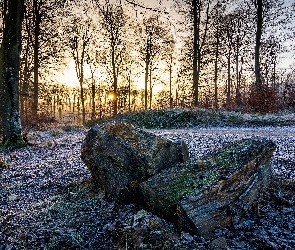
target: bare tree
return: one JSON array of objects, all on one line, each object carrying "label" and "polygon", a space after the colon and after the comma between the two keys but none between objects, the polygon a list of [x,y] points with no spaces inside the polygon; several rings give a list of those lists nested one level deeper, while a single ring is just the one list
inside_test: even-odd
[{"label": "bare tree", "polygon": [[[25,64],[23,68],[26,72],[23,72],[25,80],[24,84],[28,86],[28,82],[30,77],[31,71],[29,64],[32,64],[32,70],[33,74],[32,79],[33,86],[32,97],[32,116],[37,118],[39,106],[39,87],[40,67],[42,63],[46,66],[46,52],[47,48],[44,48],[48,45],[48,41],[54,37],[56,32],[52,29],[50,29],[52,22],[54,14],[57,8],[62,8],[63,3],[59,3],[54,0],[27,0],[25,6],[25,22],[24,29],[27,42],[25,45],[26,54],[22,55],[23,59],[23,63]],[[28,57],[32,57],[32,62],[28,61]]]},{"label": "bare tree", "polygon": [[73,58],[75,62],[75,66],[77,77],[79,81],[80,89],[80,97],[82,108],[82,123],[85,124],[86,120],[85,98],[84,89],[84,68],[87,61],[87,48],[89,43],[90,35],[90,21],[89,19],[87,23],[81,23],[81,19],[80,21],[79,18],[77,18],[73,20],[73,31],[75,35],[69,39],[72,57]]},{"label": "bare tree", "polygon": [[260,51],[261,41],[263,22],[263,0],[255,0],[256,13],[257,23],[256,21],[257,26],[256,30],[255,49],[255,69],[256,87],[259,89],[261,89],[262,82],[261,78],[260,63]]},{"label": "bare tree", "polygon": [[173,0],[179,7],[181,13],[189,17],[190,23],[182,23],[185,27],[185,32],[189,29],[193,32],[189,38],[192,45],[190,49],[192,55],[191,62],[192,79],[193,87],[193,100],[194,106],[199,106],[200,102],[200,88],[203,87],[200,83],[202,69],[203,69],[206,62],[204,62],[204,56],[206,55],[205,46],[207,42],[208,32],[208,27],[210,19],[210,11],[212,0]]},{"label": "bare tree", "polygon": [[144,71],[145,75],[144,82],[144,108],[147,109],[148,107],[148,82],[150,85],[150,105],[151,103],[152,85],[151,81],[152,77],[152,65],[157,63],[155,62],[160,59],[159,57],[167,54],[173,41],[170,31],[164,24],[160,19],[159,15],[153,15],[143,20],[143,25],[138,27],[136,31],[138,38],[138,51],[140,55],[140,59],[144,62]]},{"label": "bare tree", "polygon": [[[94,21],[95,15],[94,5],[85,0],[86,1],[72,1],[68,3],[66,10],[63,14],[64,15],[64,26],[61,30],[63,39],[68,50],[65,50],[65,55],[74,61],[76,74],[79,84],[79,96],[77,104],[80,105],[81,103],[82,117],[82,123],[85,124],[86,120],[86,91],[85,87],[86,83],[85,74],[85,68],[89,61],[89,54],[91,45],[93,41],[95,32],[96,30],[96,26]],[[81,114],[78,112],[78,120]],[[78,106],[78,110],[80,110],[80,106]]]},{"label": "bare tree", "polygon": [[118,78],[122,64],[125,50],[125,46],[123,38],[124,33],[124,29],[126,22],[126,17],[124,13],[123,14],[123,9],[121,5],[114,5],[108,2],[103,6],[98,5],[100,12],[102,16],[102,25],[105,32],[104,35],[109,46],[109,50],[111,59],[111,71],[113,83],[112,82],[113,94],[113,99],[112,101],[114,106],[113,109],[113,114],[116,115],[118,111]]},{"label": "bare tree", "polygon": [[[199,83],[200,75],[202,64],[202,57],[203,47],[206,40],[208,28],[209,18],[209,13],[210,1],[205,2],[204,0],[192,0],[193,14],[193,26],[194,30],[193,51],[193,77],[194,99],[194,104],[195,106],[199,106]],[[202,30],[202,11],[205,7],[205,18],[203,22],[204,23],[204,27]],[[202,32],[203,29],[203,34]]]},{"label": "bare tree", "polygon": [[226,107],[230,107],[231,95],[231,88],[232,90],[231,83],[231,61],[233,42],[233,36],[234,30],[233,32],[232,24],[234,19],[234,15],[230,14],[228,15],[226,15],[224,19],[224,29],[226,36],[226,42],[225,42],[227,49],[227,56],[226,54],[227,60],[227,75],[226,94]]}]

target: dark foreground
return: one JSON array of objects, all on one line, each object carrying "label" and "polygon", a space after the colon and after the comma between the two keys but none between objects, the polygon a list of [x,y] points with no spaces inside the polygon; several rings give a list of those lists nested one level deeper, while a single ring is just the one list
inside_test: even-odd
[{"label": "dark foreground", "polygon": [[[80,159],[80,151],[81,143],[85,135],[85,129],[57,129],[48,131],[29,132],[29,138],[35,145],[12,152],[0,151],[0,159],[5,162],[0,166],[0,249],[139,249],[295,249],[295,196],[294,185],[289,182],[284,182],[283,174],[279,182],[274,182],[262,196],[258,210],[259,214],[249,214],[242,218],[235,218],[231,227],[217,229],[213,238],[208,241],[197,235],[192,235],[187,232],[177,232],[172,224],[135,205],[121,205],[104,200],[103,192],[92,183],[90,173]],[[196,151],[196,147],[203,146],[194,157],[198,157],[209,150],[214,145],[215,147],[227,140],[231,140],[230,136],[214,132],[205,135],[199,132],[190,134],[195,140],[188,137],[190,150]],[[276,135],[276,143],[280,144],[275,155],[276,159],[288,154],[292,157],[291,152],[294,137],[291,133],[287,138]],[[283,166],[275,168],[276,173],[285,172],[293,175],[295,166],[291,164],[287,168]],[[220,144],[212,140],[218,140]]]}]

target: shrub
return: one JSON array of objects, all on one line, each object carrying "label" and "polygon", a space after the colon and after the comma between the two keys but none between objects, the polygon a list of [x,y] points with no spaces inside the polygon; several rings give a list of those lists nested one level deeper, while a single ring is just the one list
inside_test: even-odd
[{"label": "shrub", "polygon": [[267,113],[277,111],[278,107],[278,99],[276,91],[274,89],[264,85],[263,84],[261,88],[257,88],[257,86],[253,85],[250,89],[250,91],[248,99],[248,104],[250,111],[255,112],[263,113]]},{"label": "shrub", "polygon": [[39,113],[37,117],[32,117],[34,116],[30,113],[27,113],[25,117],[23,116],[21,117],[22,123],[23,126],[30,127],[35,127],[40,129],[41,128],[45,128],[52,124],[57,122],[50,112],[43,111]]}]

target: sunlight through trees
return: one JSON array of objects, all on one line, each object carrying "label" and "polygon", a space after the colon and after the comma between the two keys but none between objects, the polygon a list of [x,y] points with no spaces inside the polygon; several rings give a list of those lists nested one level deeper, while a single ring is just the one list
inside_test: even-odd
[{"label": "sunlight through trees", "polygon": [[[224,108],[240,110],[258,110],[258,106],[265,106],[267,111],[295,107],[291,99],[295,89],[294,76],[294,62],[286,61],[285,56],[294,54],[294,38],[292,31],[294,24],[294,6],[283,0],[254,1],[180,0],[143,3],[136,0],[107,1],[85,0],[79,1],[25,0],[24,19],[22,31],[22,52],[20,57],[19,106],[22,122],[26,124],[41,121],[60,120],[64,122],[84,123],[88,120],[137,110],[188,107]],[[265,104],[270,96],[277,98],[272,105]],[[1,29],[1,41],[3,36],[3,29]],[[253,90],[253,85],[260,87]],[[115,98],[109,97],[112,92]]]}]

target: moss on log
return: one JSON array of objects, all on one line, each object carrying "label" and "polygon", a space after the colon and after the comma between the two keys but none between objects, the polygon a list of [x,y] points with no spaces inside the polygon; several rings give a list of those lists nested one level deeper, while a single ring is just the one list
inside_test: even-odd
[{"label": "moss on log", "polygon": [[241,214],[255,206],[260,193],[265,186],[269,182],[271,170],[269,162],[275,149],[274,143],[267,140],[258,140],[246,139],[224,147],[224,148],[218,152],[198,161],[191,161],[163,171],[140,184],[140,191],[145,205],[153,211],[169,219],[177,222],[180,229],[192,231],[207,236],[219,225],[223,226],[230,223],[232,216]]},{"label": "moss on log", "polygon": [[123,202],[127,202],[131,199],[137,199],[137,188],[138,184],[164,169],[174,166],[179,162],[187,161],[189,157],[188,148],[182,140],[176,142],[144,131],[136,128],[130,124],[120,123],[106,123],[106,124],[94,126],[88,133],[83,143],[81,155],[82,159],[90,171],[94,180],[105,189],[107,198]]}]

